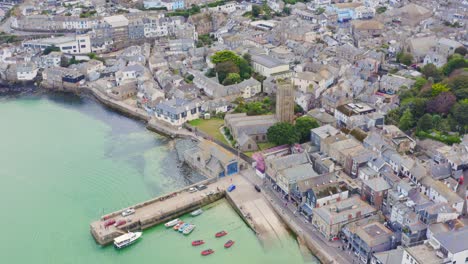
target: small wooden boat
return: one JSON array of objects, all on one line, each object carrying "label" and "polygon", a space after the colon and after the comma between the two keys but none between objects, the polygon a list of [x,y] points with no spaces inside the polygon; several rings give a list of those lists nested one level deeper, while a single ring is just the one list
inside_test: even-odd
[{"label": "small wooden boat", "polygon": [[203,240],[194,240],[196,241],[192,241],[192,246],[197,246],[201,245],[205,243]]},{"label": "small wooden boat", "polygon": [[191,211],[191,216],[193,216],[194,217],[199,215],[203,213],[203,210],[201,209],[197,209],[199,210],[196,210],[192,212]]},{"label": "small wooden boat", "polygon": [[181,221],[180,222],[176,224],[173,228],[175,231],[179,231],[178,230],[184,223],[185,222]]},{"label": "small wooden boat", "polygon": [[173,220],[172,220],[166,223],[165,222],[165,227],[169,228],[170,227],[174,226],[179,223],[180,220],[178,218]]},{"label": "small wooden boat", "polygon": [[216,239],[217,238],[222,237],[228,234],[227,233],[226,231],[221,231],[215,234]]},{"label": "small wooden boat", "polygon": [[225,248],[230,248],[235,242],[232,240],[228,240],[230,241],[227,241],[224,245]]},{"label": "small wooden boat", "polygon": [[210,249],[206,249],[208,250],[203,250],[201,253],[201,255],[206,256],[211,254],[214,253],[214,250]]},{"label": "small wooden boat", "polygon": [[196,226],[192,224],[190,225],[184,229],[183,234],[186,235],[190,234],[195,228]]}]

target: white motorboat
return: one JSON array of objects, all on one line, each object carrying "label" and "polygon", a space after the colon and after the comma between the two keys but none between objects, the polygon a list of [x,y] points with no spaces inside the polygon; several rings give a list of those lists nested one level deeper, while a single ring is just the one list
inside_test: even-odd
[{"label": "white motorboat", "polygon": [[191,211],[191,216],[197,216],[203,213],[203,210],[201,209],[197,209],[199,210],[196,210],[192,212]]},{"label": "white motorboat", "polygon": [[126,247],[132,244],[138,240],[142,235],[142,232],[129,232],[125,234],[118,237],[114,239],[114,246],[119,249]]},{"label": "white motorboat", "polygon": [[190,234],[195,228],[197,226],[193,225],[190,225],[184,229],[183,234],[186,235]]},{"label": "white motorboat", "polygon": [[178,218],[173,220],[172,220],[166,223],[165,222],[165,227],[172,227],[179,223],[180,221]]}]

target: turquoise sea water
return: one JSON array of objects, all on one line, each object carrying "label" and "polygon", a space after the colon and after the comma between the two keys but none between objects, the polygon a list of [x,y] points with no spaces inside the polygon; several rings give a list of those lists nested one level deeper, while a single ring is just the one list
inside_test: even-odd
[{"label": "turquoise sea water", "polygon": [[[186,217],[198,226],[195,231],[187,237],[160,226],[146,230],[140,242],[119,252],[112,247],[101,247],[96,244],[89,232],[89,223],[104,214],[177,189],[201,179],[200,175],[195,174],[177,161],[172,141],[145,130],[144,125],[108,110],[91,100],[68,95],[50,95],[26,96],[18,98],[0,98],[0,225],[1,229],[0,244],[0,257],[10,263],[199,263],[316,263],[312,257],[302,255],[295,239],[291,236],[279,243],[265,247],[225,201],[221,201],[206,208],[206,212],[197,218]],[[214,239],[214,233],[222,229],[227,230],[230,235],[221,239]],[[191,240],[203,239],[208,243],[204,246],[195,248],[190,245]],[[207,248],[215,249],[215,255],[200,257],[200,251]],[[227,251],[223,245],[229,238],[237,243]]]}]

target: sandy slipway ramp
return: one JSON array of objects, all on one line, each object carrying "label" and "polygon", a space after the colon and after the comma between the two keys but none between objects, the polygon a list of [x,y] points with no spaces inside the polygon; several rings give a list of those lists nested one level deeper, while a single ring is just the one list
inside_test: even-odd
[{"label": "sandy slipway ramp", "polygon": [[234,176],[232,183],[236,184],[236,189],[232,192],[228,193],[228,197],[232,200],[239,211],[244,218],[249,224],[256,231],[258,236],[265,244],[281,242],[281,240],[288,238],[289,234],[285,226],[275,212],[270,206],[269,203],[263,195],[255,190],[253,185],[241,176]]}]

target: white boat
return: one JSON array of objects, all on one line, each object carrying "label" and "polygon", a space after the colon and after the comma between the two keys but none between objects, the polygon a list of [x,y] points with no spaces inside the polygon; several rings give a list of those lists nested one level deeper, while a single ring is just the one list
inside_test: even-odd
[{"label": "white boat", "polygon": [[190,226],[190,224],[186,223],[180,227],[178,231],[182,233],[186,228]]},{"label": "white boat", "polygon": [[129,208],[125,210],[120,214],[124,217],[131,215],[135,213],[135,209],[131,208]]},{"label": "white boat", "polygon": [[173,220],[172,220],[166,223],[165,222],[165,227],[172,227],[176,225],[178,223],[179,223],[180,220],[178,218]]},{"label": "white boat", "polygon": [[188,227],[184,229],[183,234],[186,235],[190,234],[195,228],[197,226],[193,225],[189,225]]},{"label": "white boat", "polygon": [[203,213],[203,210],[201,209],[197,209],[199,210],[196,210],[192,212],[191,211],[191,216],[197,216]]},{"label": "white boat", "polygon": [[142,235],[142,232],[129,232],[125,234],[118,237],[114,239],[114,246],[119,249],[126,247],[132,244],[138,240]]}]

